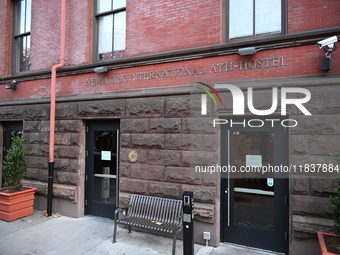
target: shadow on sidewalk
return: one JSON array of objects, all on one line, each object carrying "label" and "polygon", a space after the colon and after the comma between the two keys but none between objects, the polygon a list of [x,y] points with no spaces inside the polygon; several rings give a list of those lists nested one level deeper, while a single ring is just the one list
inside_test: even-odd
[{"label": "shadow on sidewalk", "polygon": [[[72,218],[63,216],[59,217],[45,217],[41,211],[35,211],[33,215],[11,222],[0,221],[0,254],[5,255],[49,254],[52,255],[68,254],[72,255],[81,254],[104,254],[137,255],[166,255],[171,254],[172,248],[172,238],[136,231],[129,233],[127,229],[118,227],[117,236],[117,242],[113,244],[112,242],[113,220],[89,216],[78,218]],[[176,254],[180,255],[183,254],[183,241],[177,240]],[[195,244],[195,255],[203,246]]]}]

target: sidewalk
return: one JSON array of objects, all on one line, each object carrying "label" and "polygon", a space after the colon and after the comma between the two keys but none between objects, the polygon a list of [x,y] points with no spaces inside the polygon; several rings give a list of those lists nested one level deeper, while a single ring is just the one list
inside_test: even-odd
[{"label": "sidewalk", "polygon": [[[130,235],[126,229],[118,227],[117,236],[117,241],[114,245],[112,242],[113,220],[87,216],[80,218],[72,218],[63,216],[59,217],[45,217],[41,211],[35,211],[34,215],[29,216],[12,222],[7,222],[0,220],[0,255],[62,255],[76,255],[84,254],[91,255],[95,254],[132,255],[167,255],[171,254],[172,248],[172,239],[157,235],[134,231]],[[248,249],[230,245],[222,245],[216,248],[209,247],[205,247],[201,245],[195,244],[194,248],[197,255],[207,255],[234,254],[241,255],[245,254],[250,255],[272,255],[272,253],[267,253],[260,251],[251,251]],[[181,240],[177,240],[177,245],[176,254],[179,255],[183,254],[183,245]]]}]

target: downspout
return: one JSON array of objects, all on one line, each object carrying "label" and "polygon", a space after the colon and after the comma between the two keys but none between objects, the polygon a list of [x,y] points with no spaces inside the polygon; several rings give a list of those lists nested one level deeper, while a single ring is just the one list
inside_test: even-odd
[{"label": "downspout", "polygon": [[52,216],[52,206],[53,186],[54,164],[54,154],[55,132],[55,123],[56,101],[56,75],[57,69],[63,67],[65,62],[66,26],[66,0],[62,0],[61,13],[61,34],[60,57],[60,63],[53,66],[51,76],[51,86],[50,119],[50,130],[49,153],[49,160],[48,164],[49,168],[48,175],[48,189],[47,208],[47,212],[48,216]]}]

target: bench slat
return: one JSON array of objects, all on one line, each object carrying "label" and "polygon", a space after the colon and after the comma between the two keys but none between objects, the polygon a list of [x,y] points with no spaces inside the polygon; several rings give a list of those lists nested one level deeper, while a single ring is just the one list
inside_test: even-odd
[{"label": "bench slat", "polygon": [[178,218],[182,213],[182,201],[180,200],[166,199],[162,198],[145,196],[139,195],[131,195],[131,205],[128,211],[127,217],[138,217],[146,219],[152,221],[157,221],[165,223],[171,223],[176,222],[176,218]]},{"label": "bench slat", "polygon": [[155,221],[163,223],[169,223],[177,225],[181,224],[177,218],[181,216],[182,212],[182,201],[180,200],[169,199],[154,197],[138,195],[132,195],[130,201],[131,201],[131,205],[128,211],[127,218],[133,217],[145,219],[151,221]]}]

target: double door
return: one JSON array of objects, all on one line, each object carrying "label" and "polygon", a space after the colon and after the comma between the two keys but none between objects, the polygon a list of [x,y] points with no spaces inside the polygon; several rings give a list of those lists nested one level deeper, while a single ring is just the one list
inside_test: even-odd
[{"label": "double door", "polygon": [[85,194],[85,214],[109,218],[113,218],[118,199],[118,187],[119,165],[119,121],[105,120],[87,121],[86,149]]},{"label": "double door", "polygon": [[281,252],[286,252],[288,247],[288,183],[287,174],[284,167],[286,163],[287,147],[287,136],[285,128],[281,126],[273,126],[269,123],[259,127],[246,127],[239,125],[232,127],[222,127],[222,165],[228,166],[230,170],[222,176],[221,183],[222,191],[222,227],[221,232],[223,241],[252,247]]}]

